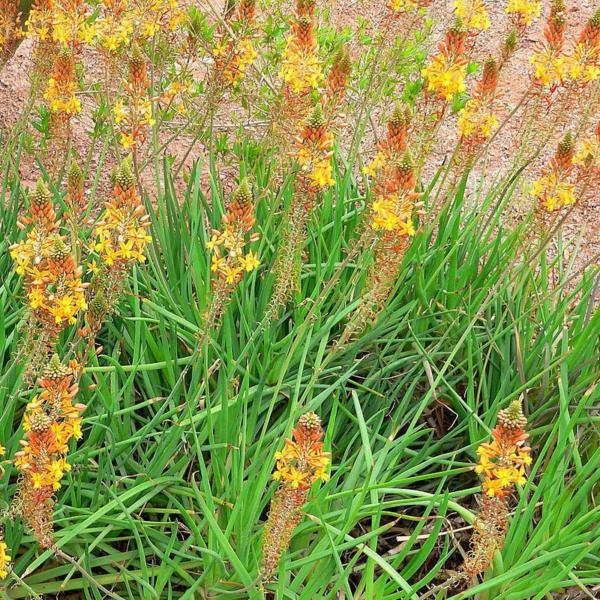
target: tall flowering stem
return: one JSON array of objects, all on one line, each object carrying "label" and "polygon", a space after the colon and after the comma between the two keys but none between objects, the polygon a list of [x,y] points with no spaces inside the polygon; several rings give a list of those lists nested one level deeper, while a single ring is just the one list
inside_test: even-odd
[{"label": "tall flowering stem", "polygon": [[21,450],[15,454],[15,465],[21,475],[17,507],[28,527],[43,547],[51,547],[52,541],[54,494],[60,488],[63,475],[72,469],[66,459],[70,439],[80,439],[82,435],[80,414],[86,406],[74,402],[78,389],[76,381],[80,367],[75,361],[69,366],[63,365],[55,354],[37,382],[41,391],[33,397],[26,408],[23,424],[25,439],[21,441]]},{"label": "tall flowering stem", "polygon": [[566,60],[566,66],[569,79],[569,83],[572,88],[580,89],[597,80],[600,76],[600,8],[588,21],[579,38],[574,44],[572,49]]},{"label": "tall flowering stem", "polygon": [[50,130],[51,140],[49,161],[54,171],[58,170],[59,165],[58,160],[60,156],[64,156],[71,136],[71,118],[81,112],[81,102],[77,96],[77,83],[75,79],[75,59],[73,51],[65,45],[58,53],[55,59],[53,71],[48,83],[44,96],[50,111]]},{"label": "tall flowering stem", "polygon": [[328,129],[321,105],[317,104],[310,117],[306,120],[296,141],[296,147],[293,155],[298,168],[291,205],[286,220],[283,240],[274,265],[275,281],[270,310],[271,316],[275,314],[281,305],[288,301],[298,285],[302,248],[306,239],[306,229],[308,221],[316,204],[320,191],[334,184],[332,169],[333,135]]},{"label": "tall flowering stem", "polygon": [[597,194],[600,187],[600,121],[595,127],[593,133],[584,139],[574,155],[573,160],[576,170],[575,178],[577,187],[576,194],[582,201],[592,197]]},{"label": "tall flowering stem", "polygon": [[261,565],[261,574],[263,581],[268,581],[273,577],[282,555],[288,548],[295,529],[302,519],[303,515],[302,507],[307,502],[312,485],[319,481],[327,481],[329,477],[327,471],[330,461],[330,456],[323,448],[323,431],[319,417],[312,411],[301,416],[292,432],[292,439],[287,439],[283,449],[275,455],[277,462],[273,477],[280,484],[271,502],[268,519],[264,529],[263,542],[263,555]]},{"label": "tall flowering stem", "polygon": [[53,10],[54,6],[52,0],[34,0],[25,23],[25,36],[33,40],[31,83],[30,95],[35,99],[39,93],[43,93],[54,64],[54,59],[60,47],[53,36]]},{"label": "tall flowering stem", "polygon": [[238,38],[233,38],[228,31],[218,36],[219,41],[213,51],[215,62],[215,72],[218,81],[235,87],[239,85],[246,75],[248,69],[256,59],[257,55],[253,41],[253,29],[256,10],[256,0],[241,0],[235,9],[231,25],[239,34]]},{"label": "tall flowering stem", "polygon": [[335,54],[331,68],[327,76],[325,87],[325,92],[323,101],[324,113],[329,121],[333,122],[339,114],[340,109],[344,104],[346,97],[346,86],[352,70],[352,61],[349,52],[343,44]]},{"label": "tall flowering stem", "polygon": [[472,98],[468,101],[458,117],[458,126],[460,137],[460,152],[458,157],[461,165],[467,165],[471,163],[478,151],[491,136],[498,125],[498,120],[494,111],[494,103],[497,91],[499,74],[497,61],[490,59],[484,65],[482,77],[477,86]]},{"label": "tall flowering stem", "polygon": [[533,81],[540,92],[544,91],[552,93],[562,84],[567,74],[567,62],[563,54],[564,40],[564,34],[566,27],[566,12],[563,0],[553,0],[544,33],[545,40],[541,45],[538,51],[533,54],[530,60],[533,67]]},{"label": "tall flowering stem", "polygon": [[223,230],[212,230],[211,240],[206,245],[211,254],[211,271],[214,276],[212,283],[212,298],[207,312],[205,316],[202,331],[203,341],[220,319],[236,288],[242,280],[244,275],[257,269],[260,263],[255,252],[247,249],[248,245],[258,240],[259,236],[257,232],[252,232],[255,222],[255,209],[253,196],[248,181],[245,177],[232,195],[230,205],[227,211],[223,216]]},{"label": "tall flowering stem", "polygon": [[318,56],[318,47],[314,32],[315,26],[315,0],[297,0],[295,13],[283,58],[282,64],[279,75],[283,87],[284,111],[286,119],[295,127],[296,123],[305,117],[310,108],[310,93],[319,88],[324,80],[324,76],[322,63]]},{"label": "tall flowering stem", "polygon": [[481,444],[477,451],[479,459],[476,470],[482,477],[482,493],[479,499],[479,510],[473,526],[474,530],[471,542],[471,550],[461,570],[462,577],[476,577],[490,566],[495,553],[502,549],[508,524],[510,497],[514,491],[516,485],[524,485],[526,481],[526,469],[531,463],[530,449],[526,444],[528,435],[525,429],[527,421],[523,414],[520,401],[514,401],[508,408],[498,413],[498,424],[492,431],[492,442]]},{"label": "tall flowering stem", "polygon": [[23,276],[24,288],[30,312],[27,329],[27,333],[31,364],[30,371],[34,373],[52,351],[60,331],[69,325],[75,323],[79,313],[87,309],[85,294],[86,284],[82,282],[82,270],[60,232],[51,194],[41,179],[30,195],[30,204],[29,215],[23,218],[20,227],[28,230],[26,239],[10,247],[11,256],[15,262],[17,273]]},{"label": "tall flowering stem", "polygon": [[567,133],[559,143],[554,156],[543,170],[539,178],[533,183],[532,192],[538,203],[537,218],[543,221],[545,213],[552,213],[577,202],[576,191],[577,186],[573,176],[575,172],[574,163],[575,145],[572,133]]},{"label": "tall flowering stem", "polygon": [[368,324],[376,318],[387,301],[395,285],[405,253],[415,232],[413,217],[420,205],[418,201],[421,195],[415,192],[415,168],[407,152],[400,159],[396,159],[391,165],[385,178],[376,182],[374,194],[376,199],[372,206],[369,225],[371,231],[374,235],[373,260],[365,286],[361,293],[359,305],[351,315],[335,347],[340,347],[350,339],[363,331]]},{"label": "tall flowering stem", "polygon": [[146,140],[148,128],[154,125],[151,99],[148,94],[149,82],[147,71],[147,62],[139,46],[135,45],[131,52],[128,63],[128,78],[125,84],[125,98],[118,100],[113,107],[115,120],[120,129],[120,143],[124,150],[132,151],[134,156],[138,153],[139,147]]},{"label": "tall flowering stem", "polygon": [[114,185],[111,197],[104,205],[104,209],[94,231],[93,249],[96,257],[89,263],[89,268],[93,275],[88,296],[89,300],[89,308],[86,327],[81,331],[81,335],[92,341],[106,318],[115,308],[130,270],[134,264],[146,261],[145,251],[152,238],[147,232],[150,222],[140,197],[137,192],[135,179],[132,172],[131,157],[121,163],[114,176]]}]

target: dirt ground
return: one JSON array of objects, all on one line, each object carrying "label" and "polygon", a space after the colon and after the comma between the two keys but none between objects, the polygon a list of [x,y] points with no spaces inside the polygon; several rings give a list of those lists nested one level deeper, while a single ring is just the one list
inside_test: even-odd
[{"label": "dirt ground", "polygon": [[[18,118],[28,94],[29,82],[26,75],[30,64],[32,44],[27,39],[21,45],[15,55],[0,73],[0,126],[9,127]],[[532,50],[543,38],[543,18],[529,29],[526,41],[502,73],[499,98],[500,112],[506,114],[516,105],[529,85],[531,70],[529,60]],[[600,254],[600,199],[597,193],[589,202],[574,208],[564,225],[564,237],[574,246],[580,235],[583,241],[576,262],[579,267],[591,262],[597,262]],[[383,0],[335,0],[329,4],[333,22],[340,28],[347,25],[354,26],[360,16],[375,17],[385,10]],[[488,177],[492,177],[507,169],[513,148],[518,145],[516,124],[510,121],[494,142],[488,162]],[[504,11],[505,1],[487,1],[492,27],[478,38],[475,53],[488,55],[494,49],[492,44],[499,44],[508,26]],[[598,6],[590,0],[569,1],[567,40],[577,35],[587,20]],[[85,108],[74,124],[73,142],[81,157],[87,152],[88,137],[84,133],[92,127],[91,107]],[[429,12],[434,20],[438,40],[451,18],[453,0],[432,0]],[[39,176],[33,159],[24,158],[21,169],[22,180],[28,186]],[[168,148],[168,154],[180,157],[184,156],[190,139],[183,137],[173,141]],[[553,142],[530,168],[530,176],[534,175],[553,150]],[[432,169],[443,160],[451,149],[441,146],[433,158]],[[441,133],[441,139],[453,139],[451,129],[454,125],[451,121]],[[86,70],[97,68],[91,54],[86,59]],[[190,157],[190,161],[202,153],[202,148],[195,148]],[[546,0],[544,17],[549,9],[550,2]],[[92,159],[92,168],[97,158],[95,154]],[[151,186],[150,175],[145,184]],[[373,123],[378,121],[376,114]]]}]

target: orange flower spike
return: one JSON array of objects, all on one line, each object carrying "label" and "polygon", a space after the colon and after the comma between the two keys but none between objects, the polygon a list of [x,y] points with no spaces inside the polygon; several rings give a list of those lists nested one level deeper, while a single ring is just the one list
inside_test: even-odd
[{"label": "orange flower spike", "polygon": [[253,22],[255,17],[256,11],[256,0],[240,0],[240,1],[237,7],[237,19],[242,22],[248,25]]},{"label": "orange flower spike", "polygon": [[296,5],[296,13],[298,17],[308,16],[310,18],[314,17],[315,10],[316,4],[316,0],[297,0]]},{"label": "orange flower spike", "polygon": [[75,160],[72,160],[67,175],[67,191],[66,202],[70,209],[75,211],[83,209],[85,203],[84,194],[84,181],[83,172]]},{"label": "orange flower spike", "polygon": [[550,15],[544,30],[544,36],[549,47],[556,51],[562,50],[564,42],[564,35],[566,28],[566,12],[564,0],[552,0]]},{"label": "orange flower spike", "polygon": [[497,425],[492,431],[493,442],[489,444],[484,443],[478,448],[479,462],[476,470],[483,475],[483,490],[487,495],[504,498],[510,495],[515,484],[525,482],[524,468],[531,463],[530,448],[524,445],[528,437],[525,428],[527,420],[523,414],[520,402],[516,400],[506,409],[499,412]]},{"label": "orange flower spike", "polygon": [[19,492],[24,521],[44,548],[52,544],[53,497],[56,490],[60,488],[60,481],[64,473],[70,471],[70,466],[65,460],[69,439],[81,437],[79,412],[85,407],[72,404],[79,387],[73,382],[74,374],[71,368],[61,364],[58,356],[54,355],[38,380],[41,391],[27,406],[23,426],[26,433],[26,439],[21,441],[22,450],[15,454],[15,465],[22,474]]},{"label": "orange flower spike", "polygon": [[129,75],[129,84],[132,92],[141,95],[145,93],[149,85],[147,70],[147,62],[139,46],[136,43],[133,47],[128,63]]},{"label": "orange flower spike", "polygon": [[334,58],[332,66],[327,79],[328,99],[335,99],[339,101],[343,100],[346,90],[346,84],[352,69],[352,63],[349,52],[343,44],[337,52]]},{"label": "orange flower spike", "polygon": [[30,222],[32,222],[37,226],[47,231],[53,231],[56,227],[56,214],[54,209],[53,198],[51,193],[42,179],[39,179],[34,190],[30,191],[30,207],[29,212],[31,217]]},{"label": "orange flower spike", "polygon": [[280,483],[271,502],[268,519],[265,527],[263,539],[263,555],[261,565],[261,573],[263,581],[271,579],[278,565],[282,555],[288,548],[295,529],[302,519],[302,507],[306,503],[311,486],[318,481],[327,481],[328,475],[326,471],[330,461],[330,454],[323,451],[323,431],[319,417],[312,411],[301,416],[292,432],[292,439],[287,439],[283,449],[275,455],[277,463],[273,478]]}]

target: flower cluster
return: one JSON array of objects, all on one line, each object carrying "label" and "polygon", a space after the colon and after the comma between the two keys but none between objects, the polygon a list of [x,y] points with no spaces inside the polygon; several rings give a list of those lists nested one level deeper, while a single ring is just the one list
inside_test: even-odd
[{"label": "flower cluster", "polygon": [[295,19],[291,28],[291,34],[288,39],[279,76],[285,86],[286,93],[292,93],[296,95],[304,95],[319,87],[324,78],[322,64],[317,55],[317,44],[314,34],[314,0],[298,0],[297,3]]},{"label": "flower cluster", "polygon": [[428,6],[430,0],[388,0],[387,6],[391,10],[396,13],[407,13],[416,11],[420,8]]},{"label": "flower cluster", "polygon": [[125,48],[133,39],[150,40],[161,32],[174,32],[181,24],[185,17],[185,13],[177,0],[101,0],[95,10],[90,3],[83,0],[56,0],[51,3],[45,0],[37,3],[46,6],[37,8],[29,19],[28,24],[30,35],[44,39],[49,35],[56,41],[75,49],[83,45],[96,46],[101,49],[112,53]]},{"label": "flower cluster", "polygon": [[577,170],[576,179],[582,189],[582,194],[589,192],[594,192],[595,188],[600,182],[600,122],[595,127],[594,134],[584,139],[573,158],[573,163]]},{"label": "flower cluster", "polygon": [[526,482],[525,468],[531,463],[530,448],[525,445],[528,435],[525,431],[527,421],[522,412],[520,402],[515,401],[506,409],[499,412],[498,417],[498,424],[492,431],[492,442],[480,444],[477,452],[479,459],[475,471],[483,477],[482,489],[486,495],[504,498],[512,492],[515,484],[522,485]]},{"label": "flower cluster", "polygon": [[577,201],[576,193],[576,184],[571,180],[574,169],[574,142],[573,137],[569,132],[561,141],[554,156],[539,178],[533,183],[532,194],[546,211],[552,212],[573,204]]},{"label": "flower cluster", "polygon": [[7,545],[4,541],[2,536],[2,532],[0,530],[0,580],[5,579],[8,575],[9,570],[10,566],[11,557],[8,553],[8,549]]},{"label": "flower cluster", "polygon": [[134,30],[135,25],[132,13],[127,3],[120,0],[101,0],[100,5],[102,10],[100,15],[95,22],[95,43],[102,50],[113,53],[123,48],[129,44]]},{"label": "flower cluster", "polygon": [[229,33],[224,34],[214,50],[216,73],[228,83],[234,86],[238,86],[245,76],[249,66],[253,64],[257,56],[252,39],[252,27],[255,15],[256,4],[255,0],[243,0],[237,5],[235,13],[237,23],[233,26],[241,32],[241,38],[232,40]]},{"label": "flower cluster", "polygon": [[464,55],[466,34],[462,26],[458,25],[448,31],[444,42],[439,45],[437,54],[432,57],[428,65],[423,69],[422,74],[427,83],[427,90],[436,94],[445,101],[449,101],[457,94],[464,92],[466,88],[465,81],[468,63]]},{"label": "flower cluster", "polygon": [[54,355],[37,382],[42,391],[33,397],[27,406],[23,424],[26,439],[21,442],[22,449],[15,454],[15,465],[22,475],[20,495],[21,510],[26,523],[43,546],[47,547],[51,544],[53,495],[60,487],[63,474],[71,470],[66,458],[69,440],[82,438],[80,414],[86,407],[73,403],[79,387],[74,381],[79,368],[76,363],[69,366],[62,365],[58,357]]},{"label": "flower cluster", "polygon": [[491,24],[484,0],[454,0],[455,15],[461,19],[466,29],[470,31],[474,30],[479,31],[487,30]]},{"label": "flower cluster", "polygon": [[311,198],[318,190],[334,185],[331,160],[333,144],[333,134],[327,130],[326,124],[321,105],[317,104],[312,113],[305,122],[300,134],[296,141],[296,159],[300,169],[297,180],[297,189]]},{"label": "flower cluster", "polygon": [[478,85],[472,98],[468,101],[458,117],[458,126],[462,147],[470,158],[478,148],[489,138],[498,126],[498,120],[494,111],[494,103],[498,82],[498,66],[495,60],[491,59],[485,63],[481,80]]},{"label": "flower cluster", "polygon": [[521,27],[528,27],[532,25],[535,20],[539,18],[541,14],[542,4],[542,0],[509,0],[506,9],[506,13],[517,20],[517,24]]},{"label": "flower cluster", "polygon": [[332,65],[327,77],[326,88],[326,105],[332,110],[340,106],[345,97],[347,81],[350,75],[352,68],[352,63],[349,52],[343,44],[335,54]]},{"label": "flower cluster", "polygon": [[74,49],[83,44],[92,45],[96,34],[95,22],[91,18],[93,12],[89,3],[84,0],[55,0],[52,6],[52,36],[53,40]]},{"label": "flower cluster", "polygon": [[131,170],[130,159],[126,159],[121,164],[115,175],[115,182],[111,199],[105,203],[105,209],[95,229],[95,238],[94,249],[99,256],[102,267],[95,266],[91,269],[97,272],[103,269],[110,270],[114,269],[118,270],[129,264],[145,261],[145,248],[152,239],[147,232],[149,220],[139,196],[136,191],[134,178]]},{"label": "flower cluster", "polygon": [[0,65],[7,59],[12,49],[13,43],[23,35],[19,24],[19,0],[0,0]]},{"label": "flower cluster", "polygon": [[520,401],[513,401],[508,408],[499,412],[497,425],[492,431],[492,442],[482,444],[477,451],[479,459],[476,471],[483,476],[483,493],[479,499],[479,509],[473,525],[473,535],[471,539],[471,549],[460,571],[458,578],[475,577],[490,567],[494,554],[503,547],[508,525],[509,509],[509,498],[516,484],[523,485],[526,480],[525,468],[531,463],[530,449],[525,445],[528,435],[525,430],[527,420],[523,414]]},{"label": "flower cluster", "polygon": [[371,163],[363,169],[364,173],[370,176],[385,180],[385,169],[394,159],[406,151],[407,147],[407,141],[412,114],[409,108],[400,103],[397,103],[387,124],[387,129],[385,138],[378,144],[377,151]]},{"label": "flower cluster", "polygon": [[76,94],[77,86],[75,79],[75,62],[73,52],[65,45],[56,56],[52,77],[48,80],[48,85],[44,95],[49,107],[51,115],[51,126],[54,137],[68,137],[70,118],[81,112],[81,102]]},{"label": "flower cluster", "polygon": [[261,568],[262,580],[268,580],[276,568],[283,553],[289,546],[294,530],[302,518],[302,507],[306,503],[311,486],[316,482],[328,480],[327,470],[331,456],[323,450],[323,431],[319,417],[314,413],[310,412],[302,415],[292,433],[293,439],[286,439],[284,448],[275,455],[277,463],[273,478],[280,483],[271,504],[263,538],[263,554]]},{"label": "flower cluster", "polygon": [[535,83],[543,88],[553,88],[563,83],[567,73],[567,60],[563,54],[564,36],[566,25],[565,9],[563,0],[553,0],[547,25],[544,31],[545,42],[538,51],[531,56],[530,61],[534,69],[533,78]]},{"label": "flower cluster", "polygon": [[229,209],[223,217],[224,231],[213,230],[211,239],[207,244],[207,248],[212,251],[211,266],[211,271],[217,274],[220,280],[230,287],[240,282],[245,272],[250,272],[256,269],[260,264],[256,254],[252,251],[245,252],[245,246],[257,240],[258,234],[250,233],[255,221],[253,196],[245,177],[232,195]]},{"label": "flower cluster", "polygon": [[569,77],[572,83],[577,84],[584,85],[596,80],[600,77],[600,9],[590,18],[578,41],[576,42],[572,51],[566,58],[566,64]]},{"label": "flower cluster", "polygon": [[52,0],[34,0],[25,23],[25,31],[27,36],[36,40],[44,42],[52,39],[53,17],[53,4]]},{"label": "flower cluster", "polygon": [[139,144],[144,143],[146,136],[146,128],[154,125],[154,121],[151,101],[147,94],[149,85],[146,60],[137,44],[133,49],[129,61],[129,76],[125,87],[126,93],[126,98],[116,102],[113,108],[115,121],[121,130],[120,143],[125,150],[131,149],[135,152]]},{"label": "flower cluster", "polygon": [[82,269],[76,263],[70,249],[57,231],[51,193],[40,179],[36,188],[30,195],[31,204],[29,217],[24,221],[33,225],[29,231],[26,239],[11,247],[11,255],[17,266],[17,273],[25,276],[25,288],[28,301],[34,320],[45,328],[47,336],[52,331],[52,337],[56,336],[64,326],[75,323],[78,313],[87,309],[84,292],[86,284],[82,283]]}]

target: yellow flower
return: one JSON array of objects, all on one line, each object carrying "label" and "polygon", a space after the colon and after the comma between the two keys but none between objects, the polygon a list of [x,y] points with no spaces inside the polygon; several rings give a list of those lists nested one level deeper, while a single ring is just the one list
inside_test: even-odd
[{"label": "yellow flower", "polygon": [[541,0],[509,0],[506,10],[506,14],[515,14],[521,19],[526,26],[530,26],[533,22],[535,20],[540,17],[542,5]]},{"label": "yellow flower", "polygon": [[577,201],[575,194],[575,185],[565,180],[554,172],[551,172],[537,179],[533,184],[532,193],[541,203],[547,211],[552,212],[573,204]]},{"label": "yellow flower", "polygon": [[531,56],[530,61],[534,68],[534,79],[540,84],[545,87],[550,87],[562,83],[567,74],[567,62],[565,57],[557,55],[551,48],[547,47]]},{"label": "yellow flower", "polygon": [[416,0],[389,0],[388,6],[392,11],[397,12],[407,12],[415,10],[419,7],[419,2]]},{"label": "yellow flower", "polygon": [[232,267],[228,265],[223,265],[222,270],[226,283],[231,284],[235,283],[238,277],[242,271],[240,268]]},{"label": "yellow flower", "polygon": [[422,74],[427,79],[427,89],[436,93],[447,101],[457,94],[466,91],[466,86],[465,81],[467,69],[467,64],[463,59],[451,60],[445,53],[441,53],[434,56],[428,66],[423,69]]},{"label": "yellow flower", "polygon": [[33,488],[34,489],[40,489],[44,484],[44,478],[43,474],[36,472],[32,472],[30,475],[31,480]]},{"label": "yellow flower", "polygon": [[8,575],[8,568],[10,564],[11,558],[7,551],[8,547],[4,541],[0,541],[0,580],[6,578]]},{"label": "yellow flower", "polygon": [[240,258],[240,262],[242,266],[245,271],[250,272],[257,268],[261,264],[257,256],[254,252],[250,251],[246,255]]},{"label": "yellow flower", "polygon": [[115,121],[118,125],[125,120],[128,116],[128,112],[122,100],[118,100],[115,104],[113,108],[113,113],[115,117]]},{"label": "yellow flower", "polygon": [[0,445],[0,457],[5,455],[6,453],[6,449],[1,443]]},{"label": "yellow flower", "polygon": [[456,14],[462,21],[465,27],[470,30],[485,30],[489,28],[491,24],[486,8],[485,4],[483,0],[455,0],[454,5]]},{"label": "yellow flower", "polygon": [[322,65],[312,49],[308,50],[304,50],[296,47],[292,38],[284,54],[282,66],[279,75],[280,79],[291,87],[294,93],[298,94],[311,89],[317,89],[323,80],[324,76],[322,70]]},{"label": "yellow flower", "polygon": [[130,149],[131,147],[135,145],[135,140],[134,136],[130,133],[127,133],[123,132],[120,137],[120,142],[123,148],[126,150]]}]

